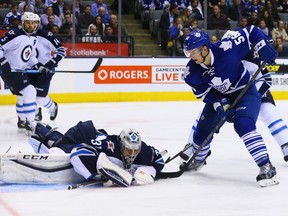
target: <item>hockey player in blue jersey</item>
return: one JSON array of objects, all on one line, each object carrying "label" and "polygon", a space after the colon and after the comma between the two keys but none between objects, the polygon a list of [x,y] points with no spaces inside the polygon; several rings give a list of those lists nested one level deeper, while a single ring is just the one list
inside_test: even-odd
[{"label": "hockey player in blue jersey", "polygon": [[[222,117],[226,117],[226,120],[234,123],[234,128],[236,132],[243,141],[250,154],[260,169],[260,171],[256,179],[260,186],[267,186],[279,183],[276,177],[276,168],[271,164],[267,150],[262,137],[256,130],[256,122],[259,112],[262,95],[258,92],[254,82],[248,89],[232,110],[230,106],[248,82],[250,78],[249,72],[244,67],[241,61],[249,51],[252,43],[255,50],[259,55],[260,59],[269,64],[274,64],[277,54],[267,41],[263,33],[253,26],[249,26],[236,34],[232,37],[215,44],[211,44],[207,34],[200,31],[192,31],[185,41],[184,46],[186,56],[191,58],[187,65],[184,77],[186,83],[191,86],[193,91],[197,98],[201,98],[205,104],[193,136],[193,154],[204,141]],[[189,168],[196,170],[203,165],[210,150],[211,139],[201,150],[197,155]]]},{"label": "hockey player in blue jersey", "polygon": [[15,71],[23,71],[27,68],[35,66],[39,63],[36,57],[36,53],[37,39],[35,33],[37,26],[37,17],[32,12],[26,12],[21,16],[22,28],[16,28],[9,31],[0,39],[0,73],[2,78],[5,83],[9,88],[12,93],[16,95],[19,101],[18,105],[16,109],[20,108],[23,115],[23,126],[27,129],[32,130],[36,125],[35,121],[36,101],[36,91],[34,87],[30,84],[27,78],[25,73],[12,72]]},{"label": "hockey player in blue jersey", "polygon": [[121,131],[120,135],[109,135],[104,129],[96,129],[92,121],[80,122],[76,126],[72,127],[64,134],[52,129],[48,126],[38,123],[34,134],[29,138],[29,142],[36,153],[46,153],[50,154],[57,153],[70,153],[70,160],[76,172],[83,176],[86,180],[92,180],[101,176],[111,181],[115,184],[126,187],[132,184],[140,185],[153,183],[155,176],[164,168],[164,162],[162,157],[158,150],[142,141],[141,137],[138,131],[132,128],[125,129]]},{"label": "hockey player in blue jersey", "polygon": [[[36,88],[37,92],[36,101],[37,105],[45,107],[48,111],[50,115],[50,120],[55,120],[57,116],[58,112],[58,104],[52,100],[48,94],[51,80],[54,74],[55,69],[62,60],[66,55],[66,52],[64,47],[58,39],[50,32],[45,30],[39,29],[40,23],[40,18],[36,13],[35,15],[39,18],[38,25],[38,29],[36,32],[37,39],[38,41],[36,49],[37,56],[38,60],[47,70],[42,70],[42,73],[34,74],[27,74],[28,77],[31,84]],[[36,119],[34,120],[41,121],[42,117],[41,107],[36,110]],[[21,112],[17,112],[18,116],[21,116]]]}]

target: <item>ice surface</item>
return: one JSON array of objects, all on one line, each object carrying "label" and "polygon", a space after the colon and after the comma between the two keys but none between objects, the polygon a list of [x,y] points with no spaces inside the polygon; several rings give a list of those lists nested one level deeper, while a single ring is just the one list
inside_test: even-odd
[{"label": "ice surface", "polygon": [[[172,216],[180,216],[184,215],[195,216],[272,216],[287,216],[286,200],[288,188],[288,165],[283,159],[282,152],[263,123],[258,121],[257,125],[267,144],[271,160],[278,172],[279,185],[265,188],[261,188],[255,181],[259,170],[245,148],[241,140],[235,133],[231,124],[227,124],[221,129],[220,134],[216,135],[211,148],[212,154],[207,161],[207,165],[198,173],[184,173],[180,178],[160,180],[151,185],[120,188],[89,187],[68,191],[66,185],[20,185],[0,184],[0,216],[7,216],[78,216],[124,215],[151,216],[155,215]],[[160,150],[167,149],[171,157],[184,147],[192,124],[203,106],[202,102],[127,102],[125,103],[97,103],[59,104],[59,115],[55,122],[50,122],[48,114],[43,112],[45,122],[59,127],[60,131],[64,131],[75,124],[80,120],[87,120],[92,119],[97,127],[104,128],[110,133],[118,134],[123,128],[134,127],[138,129],[144,141]],[[32,152],[32,148],[28,144],[26,135],[17,132],[16,124],[17,120],[14,106],[0,106],[0,154],[5,153],[11,146],[10,153],[22,152]],[[284,119],[288,120],[287,101],[277,101],[277,105]],[[178,159],[168,164],[164,171],[176,171],[178,167]]]}]

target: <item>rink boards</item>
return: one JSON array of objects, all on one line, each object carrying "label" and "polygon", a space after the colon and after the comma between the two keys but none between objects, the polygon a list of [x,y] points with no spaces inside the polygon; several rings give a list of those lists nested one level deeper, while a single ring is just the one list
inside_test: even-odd
[{"label": "rink boards", "polygon": [[[54,75],[50,88],[50,96],[59,103],[70,102],[103,102],[138,101],[190,101],[196,99],[189,86],[184,81],[185,67],[189,59],[185,58],[104,58],[101,67],[93,73],[81,73],[81,72],[90,70],[98,59],[96,58],[65,58],[57,68],[60,72]],[[273,95],[276,100],[288,100],[288,75],[287,71],[288,60],[282,59],[277,59],[277,66],[267,66],[272,75],[273,85],[271,88]],[[3,81],[0,78],[0,104],[14,104],[16,99],[4,85]],[[80,73],[63,73],[65,70],[78,72]]]}]

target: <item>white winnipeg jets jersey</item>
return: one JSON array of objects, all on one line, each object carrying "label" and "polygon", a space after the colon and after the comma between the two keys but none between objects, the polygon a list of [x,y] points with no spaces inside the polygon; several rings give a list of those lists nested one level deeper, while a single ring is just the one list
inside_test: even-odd
[{"label": "white winnipeg jets jersey", "polygon": [[53,58],[56,62],[58,64],[66,55],[65,49],[61,43],[51,32],[44,30],[39,29],[36,34],[37,35],[37,39],[38,41],[36,50],[37,54],[38,61],[44,65]]},{"label": "white winnipeg jets jersey", "polygon": [[0,40],[0,59],[4,57],[8,60],[9,63],[12,70],[23,70],[32,66],[38,63],[38,61],[36,58],[36,53],[37,39],[35,34],[28,36],[27,35],[22,29],[17,29],[17,28],[9,31],[5,33],[3,37]]}]

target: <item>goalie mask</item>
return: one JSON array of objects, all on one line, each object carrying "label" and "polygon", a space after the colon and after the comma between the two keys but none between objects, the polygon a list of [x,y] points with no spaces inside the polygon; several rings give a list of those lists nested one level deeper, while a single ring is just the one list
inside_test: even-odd
[{"label": "goalie mask", "polygon": [[130,167],[138,154],[141,150],[141,147],[142,143],[140,135],[138,131],[132,128],[128,128],[130,129],[125,129],[120,133],[119,138],[120,143],[120,147],[123,157],[126,167],[126,168],[130,168]]},{"label": "goalie mask", "polygon": [[31,12],[24,12],[24,13],[21,17],[22,28],[24,32],[28,35],[30,35],[34,33],[38,30],[40,23],[40,19],[38,15]]}]

